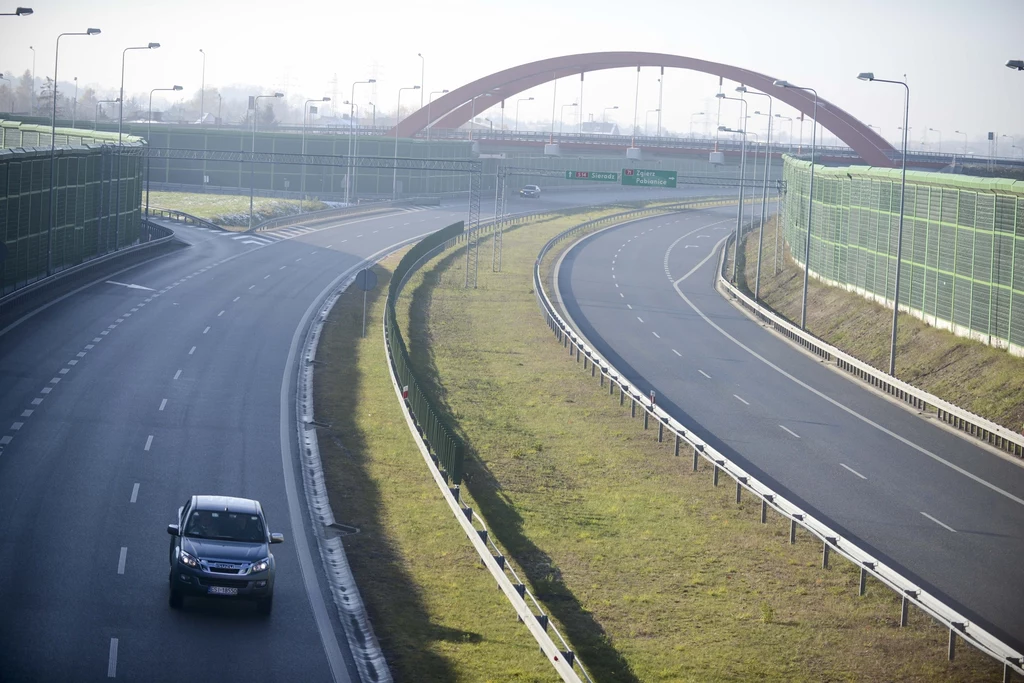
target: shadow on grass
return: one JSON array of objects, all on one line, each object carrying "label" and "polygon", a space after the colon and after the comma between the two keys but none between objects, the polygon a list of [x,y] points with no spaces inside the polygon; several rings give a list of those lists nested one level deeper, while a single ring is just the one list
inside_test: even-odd
[{"label": "shadow on grass", "polygon": [[[330,426],[318,428],[318,437],[331,504],[336,517],[341,522],[358,527],[361,533],[343,538],[347,556],[385,656],[396,681],[424,680],[439,681],[456,680],[456,673],[450,662],[435,651],[434,642],[481,642],[481,635],[432,624],[419,586],[403,567],[408,565],[394,539],[389,537],[383,515],[385,508],[377,481],[370,473],[366,436],[360,429],[357,418],[364,379],[353,350],[359,347],[362,321],[362,292],[353,288],[341,297],[329,316],[321,340],[318,361],[326,364],[326,370],[316,373],[316,416]],[[367,295],[367,311],[385,295],[391,272],[377,265],[375,269],[381,284]],[[374,334],[378,320],[367,320],[368,334]]]},{"label": "shadow on grass", "polygon": [[538,600],[542,601],[546,609],[564,628],[564,635],[595,680],[606,680],[630,683],[639,681],[622,654],[614,647],[600,623],[580,603],[576,596],[563,582],[553,560],[523,532],[523,520],[513,504],[502,492],[501,484],[481,459],[458,422],[459,414],[451,409],[445,387],[441,384],[430,342],[430,302],[443,273],[465,254],[460,250],[443,258],[423,273],[423,281],[412,293],[409,314],[409,352],[424,389],[436,398],[436,405],[454,425],[465,444],[465,472],[464,483],[477,503],[491,533],[523,570]]}]

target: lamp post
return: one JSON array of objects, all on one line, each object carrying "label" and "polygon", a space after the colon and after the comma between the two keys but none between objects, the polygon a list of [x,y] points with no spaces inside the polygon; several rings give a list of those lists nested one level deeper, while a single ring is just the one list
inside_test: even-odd
[{"label": "lamp post", "polygon": [[121,81],[119,95],[119,102],[118,141],[116,191],[117,199],[115,209],[115,252],[119,247],[119,230],[122,200],[120,190],[120,184],[122,172],[121,165],[122,132],[123,120],[124,88],[124,77],[126,53],[130,50],[150,50],[160,48],[160,43],[150,42],[147,46],[131,47],[125,48],[122,53],[122,66]]},{"label": "lamp post", "polygon": [[[153,93],[157,91],[180,91],[184,88],[180,85],[175,85],[170,88],[157,88],[151,89],[149,99],[149,113],[147,123],[147,146],[152,145]],[[150,157],[147,153],[146,172],[146,220],[149,221],[150,174]]]},{"label": "lamp post", "polygon": [[220,125],[222,118],[222,95],[218,91],[218,113],[217,120],[215,123],[216,125]]},{"label": "lamp post", "polygon": [[645,114],[645,123],[644,132],[645,136],[650,137],[649,130],[649,115],[652,113],[656,113],[660,112],[660,109],[656,108],[657,109],[647,110]]},{"label": "lamp post", "polygon": [[73,117],[72,124],[72,128],[76,128],[77,118],[77,102],[78,84],[78,80],[77,76],[73,77],[75,85],[75,93],[72,105],[72,111]]},{"label": "lamp post", "polygon": [[401,93],[406,90],[421,90],[420,85],[398,88],[398,100],[396,112],[395,135],[394,157],[393,180],[393,199],[397,199],[398,194],[397,189],[397,162],[399,138],[398,137],[398,129],[401,118]]},{"label": "lamp post", "polygon": [[202,60],[201,91],[201,101],[199,122],[201,126],[205,125],[205,76],[206,54],[204,49],[200,48],[199,52],[203,55]]},{"label": "lamp post", "polygon": [[519,104],[523,101],[532,101],[536,98],[532,97],[522,98],[517,99],[516,108],[516,125],[515,132],[518,133],[519,121]]},{"label": "lamp post", "polygon": [[879,136],[884,138],[884,136],[881,128],[882,127],[871,124],[867,124],[869,128],[874,128],[878,130],[879,134]]},{"label": "lamp post", "polygon": [[[1011,148],[1015,148],[1015,136],[1010,135],[1006,134],[1003,134],[998,137],[1003,138],[1009,138],[1011,141]],[[1012,153],[1010,154],[1011,158],[1013,157]]]},{"label": "lamp post", "polygon": [[98,118],[98,113],[100,108],[102,104],[109,103],[120,103],[120,98],[110,100],[103,100],[97,101],[95,106],[94,125],[94,130],[97,130]]},{"label": "lamp post", "polygon": [[434,95],[439,94],[445,94],[450,91],[447,89],[437,91],[433,91],[429,94],[427,102],[427,125],[426,129],[427,135],[427,140],[430,141],[430,129],[432,124],[432,120],[430,116],[430,111],[432,100]]},{"label": "lamp post", "polygon": [[375,128],[375,119],[376,105],[372,102],[367,103],[372,107],[372,111],[371,128]]},{"label": "lamp post", "polygon": [[304,157],[306,152],[305,141],[306,128],[308,117],[308,107],[311,102],[328,102],[332,99],[326,96],[319,99],[309,99],[304,101],[303,121],[301,143],[301,153],[303,157],[300,185],[300,215],[303,211],[305,192],[306,165]]},{"label": "lamp post", "polygon": [[250,164],[250,204],[248,228],[251,230],[253,226],[254,184],[255,144],[258,119],[258,99],[283,98],[284,94],[280,92],[276,92],[271,95],[253,96],[253,127],[252,142]]},{"label": "lamp post", "polygon": [[[759,284],[761,268],[761,257],[763,246],[763,229],[767,214],[767,194],[771,149],[773,98],[767,93],[751,91],[742,85],[736,88],[737,92],[758,96],[763,96],[769,99],[769,109],[767,114],[763,114],[759,111],[755,111],[754,115],[767,116],[768,126],[766,133],[765,164],[763,180],[758,245],[758,254],[755,279],[755,301],[759,299]],[[754,173],[756,173],[756,151],[755,153]]]},{"label": "lamp post", "polygon": [[695,112],[690,115],[689,130],[689,137],[693,137],[693,126],[694,120],[693,122],[694,117],[698,116],[702,116],[706,113],[702,111],[700,112]]},{"label": "lamp post", "polygon": [[889,80],[875,78],[872,72],[865,72],[858,75],[858,79],[870,82],[890,83],[903,86],[905,90],[902,147],[902,162],[900,204],[897,237],[896,270],[894,288],[894,302],[891,335],[889,367],[889,374],[895,377],[897,329],[899,306],[900,282],[905,195],[907,143],[909,132],[909,86],[905,81]]},{"label": "lamp post", "polygon": [[35,78],[36,52],[33,45],[28,47],[32,52],[32,85],[30,95],[30,100],[29,104],[30,108],[30,115],[34,115],[35,111],[35,106],[36,98],[35,91],[36,83]]},{"label": "lamp post", "polygon": [[30,8],[22,7],[17,7],[14,13],[0,13],[0,16],[25,16],[32,15],[34,11]]},{"label": "lamp post", "polygon": [[806,329],[806,316],[810,266],[809,262],[812,220],[814,171],[816,144],[816,111],[818,95],[815,88],[796,86],[784,80],[775,80],[773,86],[813,92],[811,162],[810,178],[808,196],[807,230],[805,244],[805,254],[802,303],[801,310],[801,330]]},{"label": "lamp post", "polygon": [[774,114],[774,118],[782,120],[788,120],[790,123],[790,132],[788,144],[788,149],[791,154],[792,152],[793,124],[793,117],[785,117],[780,114]]},{"label": "lamp post", "polygon": [[957,130],[953,132],[964,136],[964,148],[963,155],[965,156],[967,155],[968,135],[964,132]]},{"label": "lamp post", "polygon": [[939,137],[939,148],[938,150],[941,155],[942,147],[942,140],[941,131],[933,128],[928,127],[928,131],[937,133]]},{"label": "lamp post", "polygon": [[616,105],[615,106],[607,107],[603,108],[602,115],[602,122],[607,122],[606,112],[610,110],[618,110],[620,106]]},{"label": "lamp post", "polygon": [[10,96],[11,100],[10,109],[10,113],[13,114],[14,112],[14,89],[13,82],[6,78],[0,72],[0,80],[7,81],[9,89],[11,94]]},{"label": "lamp post", "polygon": [[[737,280],[737,269],[738,253],[741,234],[744,189],[743,184],[745,167],[746,135],[744,131],[736,129],[730,129],[723,126],[719,126],[719,131],[724,132],[733,132],[742,134],[741,143],[741,150],[738,205],[736,229],[735,234],[735,246],[732,281],[735,284]],[[746,113],[747,104],[744,99],[740,98],[728,97],[722,92],[716,94],[716,98],[720,99],[737,101],[742,104],[742,119],[745,123],[747,118]]]},{"label": "lamp post", "polygon": [[50,208],[48,220],[47,241],[47,276],[52,275],[52,236],[57,208],[56,199],[56,173],[55,150],[55,124],[57,101],[57,84],[59,57],[59,48],[60,38],[66,36],[91,36],[100,34],[100,29],[94,28],[89,28],[84,32],[67,32],[59,34],[56,40],[54,77],[53,81],[51,129],[50,183]]},{"label": "lamp post", "polygon": [[420,90],[421,96],[420,107],[422,110],[423,104],[423,99],[425,91],[425,59],[421,52],[416,54],[421,60],[421,77]]},{"label": "lamp post", "polygon": [[567,107],[575,107],[579,105],[576,103],[562,104],[561,106],[559,118],[559,143],[561,138],[562,130],[562,126],[564,114],[564,109]]},{"label": "lamp post", "polygon": [[[354,130],[354,94],[356,86],[362,84],[372,84],[377,83],[375,79],[371,78],[366,80],[353,82],[351,87],[350,110],[348,149],[347,153],[348,161],[347,165],[348,169],[345,180],[345,204],[349,205],[354,167],[352,159],[352,154]],[[397,138],[397,129],[396,131],[396,140]],[[398,122],[396,121],[396,127]]]}]

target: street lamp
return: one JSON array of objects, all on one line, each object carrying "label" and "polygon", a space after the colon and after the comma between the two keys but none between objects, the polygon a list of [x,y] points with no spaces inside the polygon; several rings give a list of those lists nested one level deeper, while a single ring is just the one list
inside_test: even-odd
[{"label": "street lamp", "polygon": [[810,91],[813,95],[811,165],[808,197],[807,230],[805,245],[805,252],[803,290],[801,312],[801,329],[806,330],[806,316],[810,266],[809,262],[813,203],[813,191],[816,142],[816,111],[818,95],[815,88],[796,86],[784,80],[775,80],[772,84],[778,87]]},{"label": "street lamp", "polygon": [[13,82],[6,78],[0,72],[0,80],[7,81],[10,92],[11,101],[10,108],[10,113],[13,114],[14,112],[14,89]]},{"label": "street lamp", "polygon": [[1024,60],[1008,60],[1005,65],[1007,67],[1019,71],[1024,71]]},{"label": "street lamp", "polygon": [[372,102],[367,103],[372,107],[372,113],[371,128],[375,128],[375,119],[376,105]]},{"label": "street lamp", "polygon": [[29,104],[30,108],[30,115],[34,115],[35,111],[35,93],[36,83],[35,79],[36,69],[36,52],[33,45],[28,47],[32,52],[32,86],[30,94],[30,100]]},{"label": "street lamp", "polygon": [[567,107],[575,107],[579,105],[576,103],[570,103],[561,105],[559,120],[559,141],[562,133],[562,126],[564,114],[564,109]]},{"label": "street lamp", "polygon": [[425,59],[421,52],[416,54],[421,60],[421,81],[420,86],[421,98],[420,107],[422,110],[423,104],[423,97],[425,92]]},{"label": "street lamp", "polygon": [[205,111],[205,76],[206,54],[204,49],[200,48],[199,52],[203,55],[202,62],[201,91],[201,102],[199,122],[202,127],[205,123],[204,117]]},{"label": "street lamp", "polygon": [[100,108],[102,104],[109,103],[120,103],[120,98],[110,100],[101,100],[97,101],[95,106],[94,125],[94,130],[97,130],[98,120],[98,113]]},{"label": "street lamp", "polygon": [[56,40],[55,57],[55,64],[52,95],[53,101],[51,124],[50,188],[50,207],[47,236],[47,276],[52,275],[52,239],[56,210],[56,173],[55,150],[55,123],[57,100],[57,76],[60,38],[64,36],[91,36],[101,34],[100,28],[88,28],[86,32],[67,32],[59,34]]},{"label": "street lamp", "polygon": [[30,8],[22,7],[17,7],[14,13],[0,13],[0,16],[25,16],[32,15],[34,11]]},{"label": "street lamp", "polygon": [[308,117],[308,105],[313,102],[330,102],[331,98],[325,96],[319,99],[309,99],[304,102],[303,120],[301,144],[301,153],[303,157],[300,186],[300,215],[303,211],[305,191],[306,163],[304,157],[306,152],[305,141],[306,128]]},{"label": "street lamp", "polygon": [[657,109],[647,110],[645,114],[645,123],[644,132],[645,136],[650,137],[649,132],[649,115],[652,113],[656,113],[660,112],[660,108],[655,108]]},{"label": "street lamp", "polygon": [[251,153],[250,166],[250,207],[248,228],[251,230],[253,226],[254,184],[255,144],[258,119],[258,99],[283,98],[284,94],[280,92],[276,92],[271,95],[253,96],[253,129]]},{"label": "street lamp", "polygon": [[[180,91],[184,89],[181,85],[175,85],[170,88],[157,88],[151,89],[149,100],[149,113],[147,123],[147,146],[151,146],[152,142],[152,130],[153,108],[152,104],[153,100],[153,93],[157,91]],[[150,155],[147,153],[146,184],[146,220],[149,221],[150,173]]]},{"label": "street lamp", "polygon": [[939,148],[938,150],[941,155],[942,147],[942,142],[941,131],[933,128],[928,127],[928,131],[938,133],[939,137]]},{"label": "street lamp", "polygon": [[[1011,135],[1005,134],[1003,134],[998,137],[1005,138],[1009,138],[1011,141],[1011,148],[1015,147],[1015,137]],[[1012,157],[1012,152],[1010,156]]]},{"label": "street lamp", "polygon": [[348,159],[348,169],[345,180],[345,201],[346,207],[349,203],[352,183],[352,176],[354,169],[352,158],[352,154],[354,130],[354,94],[356,86],[362,84],[372,84],[377,83],[375,79],[371,78],[366,80],[353,82],[351,89],[350,108],[349,131],[348,149],[347,153]]},{"label": "street lamp", "polygon": [[[765,166],[763,180],[758,246],[758,257],[756,266],[755,285],[755,301],[759,299],[759,285],[761,266],[761,257],[763,245],[763,229],[766,218],[767,204],[767,193],[771,148],[773,97],[766,93],[751,91],[742,85],[735,89],[741,93],[765,97],[769,99],[769,110],[767,115],[755,110],[754,115],[766,116],[768,121],[766,136]],[[754,171],[756,174],[756,160],[757,156],[755,147],[755,158]]]},{"label": "street lamp", "polygon": [[117,169],[116,188],[117,201],[115,208],[115,252],[119,247],[119,228],[122,202],[120,190],[120,184],[122,172],[121,165],[122,134],[123,116],[124,92],[124,82],[125,60],[127,51],[132,50],[150,50],[159,48],[161,44],[154,42],[149,42],[147,46],[129,47],[124,49],[122,55],[122,70],[119,97],[120,102],[119,107]]},{"label": "street lamp", "polygon": [[953,133],[963,135],[965,139],[964,142],[964,150],[963,155],[965,156],[967,155],[968,135],[964,132],[958,131],[960,130],[955,130]]},{"label": "street lamp", "polygon": [[881,128],[882,127],[871,124],[867,124],[869,128],[874,128],[878,130],[879,134],[879,136],[884,138],[884,136]]},{"label": "street lamp", "polygon": [[690,115],[689,130],[689,137],[692,138],[693,134],[692,130],[694,121],[693,122],[694,117],[698,116],[702,116],[706,113],[702,111],[700,112],[695,112]]},{"label": "street lamp", "polygon": [[897,237],[896,270],[894,288],[894,306],[891,333],[889,368],[889,375],[895,376],[896,347],[899,304],[900,280],[905,194],[907,144],[909,132],[909,85],[904,81],[889,80],[875,78],[872,72],[865,72],[858,75],[858,79],[870,82],[877,82],[901,85],[905,88],[905,99],[902,144],[902,163],[900,204]]},{"label": "street lamp", "polygon": [[396,112],[395,135],[394,160],[393,177],[393,198],[397,199],[397,174],[398,136],[398,130],[401,117],[401,93],[406,90],[417,90],[421,89],[419,85],[414,86],[398,88],[398,100]]},{"label": "street lamp", "polygon": [[774,114],[774,118],[782,120],[788,120],[790,123],[790,132],[788,144],[788,148],[790,153],[792,153],[793,124],[793,117],[785,117],[780,114]]},{"label": "street lamp", "polygon": [[[743,185],[745,166],[746,134],[744,131],[719,126],[719,131],[724,132],[733,132],[742,134],[741,143],[741,151],[739,185],[739,193],[737,219],[735,235],[735,246],[732,281],[735,285],[737,281],[737,271],[738,253],[741,234],[741,228],[742,218],[744,189]],[[746,113],[747,109],[747,104],[744,99],[740,98],[729,97],[720,92],[715,95],[718,99],[738,101],[742,104],[742,119],[745,125],[747,117]]]},{"label": "street lamp", "polygon": [[519,104],[523,101],[532,101],[536,99],[533,97],[529,97],[527,98],[523,98],[517,99],[516,108],[516,125],[515,132],[518,133],[519,119]]},{"label": "street lamp", "polygon": [[602,120],[603,122],[607,122],[606,112],[609,110],[618,110],[620,106],[617,105],[609,107],[605,107],[602,112]]},{"label": "street lamp", "polygon": [[450,91],[447,89],[437,91],[433,91],[429,94],[427,104],[427,125],[426,129],[427,133],[427,140],[430,141],[430,130],[432,122],[430,115],[430,111],[432,100],[434,95],[439,94],[446,94]]},{"label": "street lamp", "polygon": [[[78,84],[78,80],[77,76],[73,77],[75,85],[75,93],[73,101],[72,113],[73,115],[72,124],[72,128],[76,128],[77,118],[77,104]],[[56,81],[55,86],[56,88]]]}]

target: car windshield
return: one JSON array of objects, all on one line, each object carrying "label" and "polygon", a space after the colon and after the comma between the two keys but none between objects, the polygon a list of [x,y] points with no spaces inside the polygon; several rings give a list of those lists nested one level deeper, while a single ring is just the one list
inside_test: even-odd
[{"label": "car windshield", "polygon": [[261,542],[265,540],[263,525],[258,515],[253,514],[218,511],[196,510],[190,516],[185,531],[185,535],[192,538],[197,538],[249,542]]}]

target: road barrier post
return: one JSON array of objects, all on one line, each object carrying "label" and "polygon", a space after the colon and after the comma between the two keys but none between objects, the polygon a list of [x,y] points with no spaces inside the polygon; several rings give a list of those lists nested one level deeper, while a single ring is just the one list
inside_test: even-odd
[{"label": "road barrier post", "polygon": [[717,463],[715,463],[713,473],[713,484],[716,488],[719,483],[719,473],[720,469]]}]

